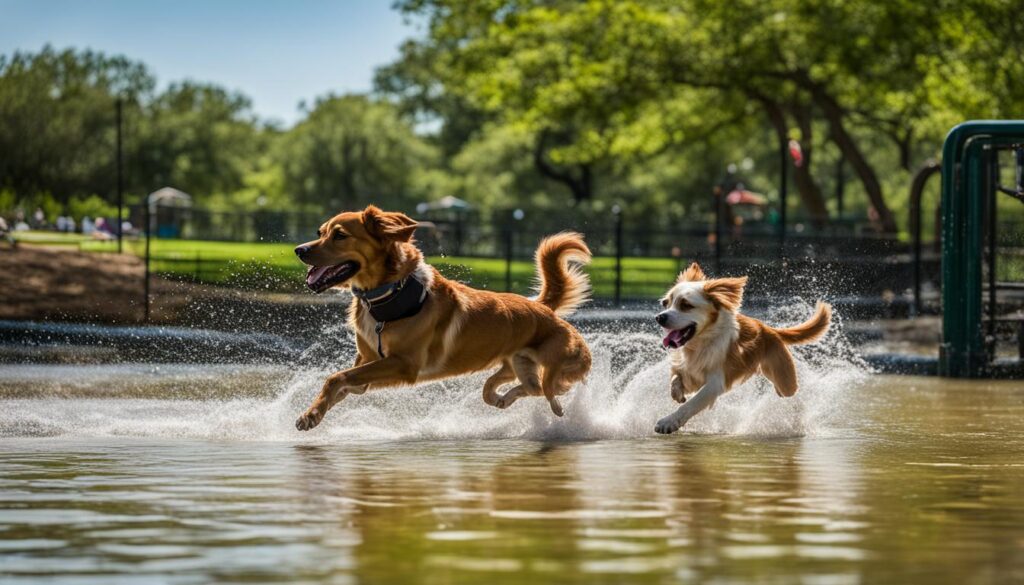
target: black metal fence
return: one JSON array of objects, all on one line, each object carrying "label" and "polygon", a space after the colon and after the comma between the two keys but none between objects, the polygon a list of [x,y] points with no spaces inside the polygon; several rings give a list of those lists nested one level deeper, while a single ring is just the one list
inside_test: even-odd
[{"label": "black metal fence", "polygon": [[[860,224],[834,224],[823,230],[795,223],[782,235],[778,226],[764,223],[716,227],[715,222],[677,221],[667,218],[572,210],[565,212],[505,212],[486,217],[473,213],[423,214],[417,236],[421,248],[444,273],[481,287],[527,293],[533,281],[532,257],[538,242],[548,234],[569,229],[583,233],[596,258],[589,271],[596,297],[616,302],[657,297],[672,283],[675,274],[690,261],[699,261],[713,274],[750,274],[750,294],[825,293],[849,296],[902,297],[914,288],[914,265],[911,244],[869,232]],[[227,241],[300,243],[312,239],[325,214],[257,211],[249,213],[161,207],[157,210],[151,226],[157,238]],[[225,271],[245,272],[237,264],[185,254],[166,258],[154,257],[154,272],[215,284],[249,282],[249,277],[225,278]],[[935,253],[922,255],[919,274],[929,290],[938,289],[940,261]],[[249,270],[254,274],[266,274],[269,268]]]},{"label": "black metal fence", "polygon": [[[158,206],[153,210],[152,227],[157,238],[186,239],[212,241],[259,242],[292,242],[307,241],[316,237],[317,230],[325,218],[325,214],[312,212],[293,212],[262,210],[246,211],[222,211],[185,207]],[[139,227],[145,224],[145,211],[142,205],[135,205],[130,211],[131,222]]]}]

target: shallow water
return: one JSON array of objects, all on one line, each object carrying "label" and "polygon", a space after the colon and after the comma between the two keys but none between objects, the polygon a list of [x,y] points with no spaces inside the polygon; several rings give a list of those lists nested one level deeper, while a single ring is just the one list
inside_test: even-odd
[{"label": "shallow water", "polygon": [[523,400],[502,412],[481,403],[482,376],[349,398],[310,434],[293,431],[292,423],[333,365],[259,368],[183,366],[0,366],[0,583],[239,582],[416,583],[630,583],[675,582],[843,584],[897,582],[1024,582],[1024,388],[1017,384],[871,376],[839,342],[797,350],[802,389],[795,399],[779,399],[759,380],[738,387],[673,437],[654,436],[653,423],[673,408],[667,387],[667,364],[653,336],[591,334],[596,369],[587,384],[568,396],[565,419],[554,419],[542,400]]}]

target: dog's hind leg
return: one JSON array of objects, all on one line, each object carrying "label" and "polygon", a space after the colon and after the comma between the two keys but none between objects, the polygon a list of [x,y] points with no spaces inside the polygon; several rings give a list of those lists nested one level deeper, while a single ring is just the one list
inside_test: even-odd
[{"label": "dog's hind leg", "polygon": [[496,407],[501,396],[497,393],[497,389],[503,385],[517,379],[510,361],[506,360],[500,368],[486,380],[483,389],[483,399],[486,404]]},{"label": "dog's hind leg", "polygon": [[500,396],[495,406],[502,409],[508,408],[510,406],[518,399],[529,395],[529,392],[523,384],[519,384],[510,389]]},{"label": "dog's hind leg", "polygon": [[571,384],[564,379],[562,369],[559,365],[551,365],[545,368],[544,378],[542,387],[544,396],[548,401],[552,411],[556,416],[561,417],[564,413],[563,409],[558,400],[557,395],[566,393]]},{"label": "dog's hind leg", "polygon": [[536,395],[542,393],[537,363],[527,356],[520,353],[514,356],[510,361],[516,376],[519,380],[520,384],[506,392],[498,398],[496,405],[499,408],[506,408],[515,402],[518,398],[528,395]]},{"label": "dog's hind leg", "polygon": [[775,387],[777,394],[782,397],[789,397],[794,395],[798,389],[797,374],[792,356],[788,348],[780,342],[769,348],[764,359],[761,364],[761,370],[765,377],[769,379]]}]

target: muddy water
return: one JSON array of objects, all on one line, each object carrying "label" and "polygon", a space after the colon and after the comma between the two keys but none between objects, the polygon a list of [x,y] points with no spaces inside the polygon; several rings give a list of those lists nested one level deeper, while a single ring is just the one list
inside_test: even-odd
[{"label": "muddy water", "polygon": [[631,339],[591,336],[598,367],[588,383],[567,400],[565,420],[553,420],[543,401],[522,401],[501,413],[479,402],[480,377],[369,395],[343,402],[316,431],[301,435],[290,426],[329,367],[314,370],[181,366],[0,366],[0,583],[191,583],[228,582],[387,583],[939,583],[1011,583],[1024,581],[1024,390],[1019,383],[967,383],[870,375],[841,351],[799,354],[803,390],[795,399],[781,400],[760,382],[747,383],[671,438],[653,435],[654,422],[673,407],[665,383],[667,364],[646,337],[630,353],[621,350]]}]

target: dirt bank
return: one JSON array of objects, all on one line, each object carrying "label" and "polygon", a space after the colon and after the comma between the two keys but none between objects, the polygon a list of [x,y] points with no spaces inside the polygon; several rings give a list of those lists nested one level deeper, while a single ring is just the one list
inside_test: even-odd
[{"label": "dirt bank", "polygon": [[[141,260],[131,255],[85,253],[73,250],[42,247],[22,244],[15,248],[0,248],[0,319],[18,319],[73,321],[95,321],[113,323],[137,323],[143,319],[143,294],[144,266]],[[151,282],[155,294],[166,291],[172,284],[155,277]]]},{"label": "dirt bank", "polygon": [[[21,244],[16,248],[0,247],[0,320],[56,321],[113,324],[136,324],[144,322],[144,264],[139,258],[129,255],[82,252],[66,248],[46,247]],[[285,334],[302,334],[310,327],[320,327],[322,323],[344,319],[344,308],[349,302],[340,295],[285,294],[254,290],[201,285],[152,277],[150,296],[151,304],[150,323],[239,331],[271,332]]]}]

